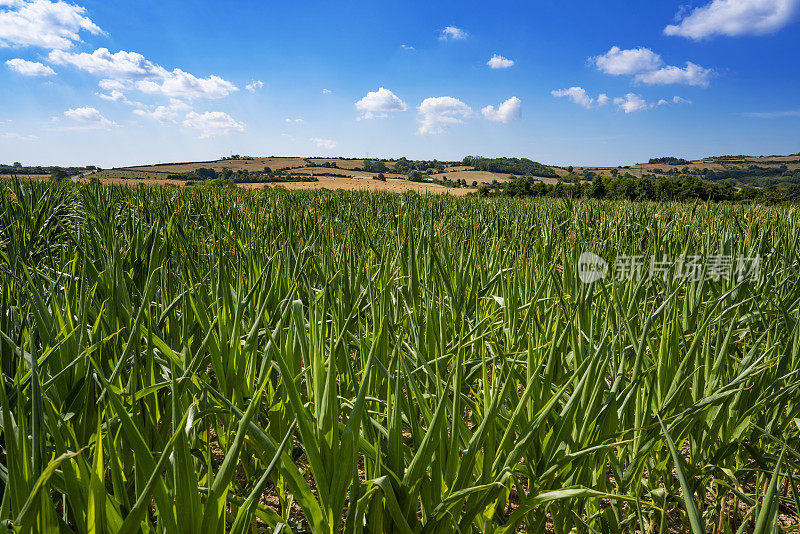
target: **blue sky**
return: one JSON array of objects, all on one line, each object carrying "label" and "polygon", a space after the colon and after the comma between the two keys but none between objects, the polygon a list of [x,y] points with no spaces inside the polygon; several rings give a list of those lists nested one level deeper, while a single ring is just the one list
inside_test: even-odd
[{"label": "blue sky", "polygon": [[629,164],[664,155],[694,158],[708,155],[797,153],[800,149],[800,0],[594,1],[484,2],[189,2],[142,0],[56,2],[49,0],[0,0],[0,162],[32,164],[97,164],[105,167],[143,163],[216,158],[228,154],[461,159],[465,155],[528,157],[549,164]]}]

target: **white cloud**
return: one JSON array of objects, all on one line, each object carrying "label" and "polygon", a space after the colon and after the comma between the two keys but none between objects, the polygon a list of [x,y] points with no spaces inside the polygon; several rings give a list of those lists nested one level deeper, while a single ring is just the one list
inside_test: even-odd
[{"label": "white cloud", "polygon": [[681,36],[697,40],[718,35],[734,36],[747,35],[761,35],[776,32],[796,19],[800,6],[800,0],[715,0],[704,6],[696,8],[678,24],[667,26],[664,30],[665,35]]},{"label": "white cloud", "polygon": [[308,140],[317,146],[317,147],[332,150],[336,148],[336,142],[330,139],[326,139],[320,138],[315,137]]},{"label": "white cloud", "polygon": [[614,98],[614,104],[618,106],[618,108],[628,114],[635,112],[643,111],[651,108],[652,106],[645,101],[642,97],[633,93],[629,93],[623,98]]},{"label": "white cloud", "polygon": [[136,82],[136,88],[141,91],[150,94],[162,95],[172,97],[193,99],[198,98],[216,99],[225,97],[238,90],[237,86],[213,74],[207,78],[199,78],[180,69],[175,69],[159,81],[143,80]]},{"label": "white cloud", "polygon": [[361,118],[365,119],[380,118],[387,117],[389,112],[405,111],[408,105],[404,102],[391,91],[381,86],[377,91],[368,92],[363,98],[355,103],[355,108],[362,112]]},{"label": "white cloud", "polygon": [[671,100],[660,99],[657,104],[649,103],[639,95],[633,93],[629,93],[622,97],[613,98],[613,101],[607,94],[602,93],[595,99],[591,98],[583,88],[579,87],[571,87],[571,88],[551,91],[554,97],[567,97],[575,103],[589,109],[593,107],[601,107],[613,102],[619,109],[627,114],[642,111],[669,104],[688,104],[692,102],[675,95]]},{"label": "white cloud", "polygon": [[156,120],[162,123],[173,123],[177,122],[179,114],[190,111],[191,107],[183,101],[175,99],[171,99],[169,105],[152,106],[146,109],[137,109],[132,112],[136,115]]},{"label": "white cloud", "polygon": [[404,50],[412,51],[415,50],[415,47],[410,45],[405,44],[401,44],[401,48]]},{"label": "white cloud", "polygon": [[176,122],[178,117],[178,113],[167,106],[162,105],[150,110],[146,110],[138,109],[133,111],[134,114],[144,117],[153,119],[162,123]]},{"label": "white cloud", "polygon": [[576,86],[567,89],[551,90],[552,95],[557,98],[566,97],[576,104],[580,105],[588,109],[593,105],[593,100],[582,87]]},{"label": "white cloud", "polygon": [[49,53],[48,57],[51,62],[60,65],[71,65],[92,74],[117,80],[124,79],[144,79],[150,77],[165,76],[166,70],[151,62],[142,55],[134,52],[120,51],[112,54],[107,48],[100,48],[91,53],[74,53],[61,50],[54,50]]},{"label": "white cloud", "polygon": [[159,106],[154,109],[137,109],[133,110],[133,113],[140,116],[155,120],[162,123],[171,122],[175,122],[178,118],[178,114],[166,106]]},{"label": "white cloud", "polygon": [[610,75],[636,74],[645,71],[654,70],[661,66],[663,62],[658,54],[649,49],[642,47],[634,49],[623,50],[614,45],[607,53],[589,58],[589,61],[597,66],[598,70]]},{"label": "white cloud", "polygon": [[323,94],[331,94],[334,92],[328,89],[323,88],[321,92]]},{"label": "white cloud", "polygon": [[676,66],[665,66],[657,70],[640,73],[635,76],[635,81],[651,85],[658,84],[682,84],[694,86],[709,87],[709,80],[713,75],[715,71],[700,66],[691,62],[687,62],[685,68],[680,68]]},{"label": "white cloud", "polygon": [[246,89],[251,92],[255,93],[255,91],[264,87],[264,83],[262,81],[258,80],[250,83],[251,84],[246,85]]},{"label": "white cloud", "polygon": [[195,129],[199,131],[201,139],[211,138],[220,135],[228,135],[234,132],[244,132],[246,128],[244,124],[235,120],[227,113],[218,111],[214,112],[206,112],[201,114],[191,110],[186,116],[183,122],[184,126]]},{"label": "white cloud", "polygon": [[[100,48],[91,53],[72,53],[59,50],[52,50],[48,57],[51,62],[62,65],[71,65],[92,74],[109,78],[119,83],[132,81],[138,90],[146,93],[183,98],[207,98],[212,99],[224,97],[238,89],[235,85],[213,74],[207,78],[199,78],[178,68],[171,71],[146,59],[143,55],[134,52],[120,51],[112,54],[107,48]],[[105,83],[111,85],[103,79],[101,85]]]},{"label": "white cloud", "polygon": [[656,107],[672,104],[690,104],[692,102],[679,96],[674,96],[673,98],[668,100],[664,99],[661,99],[657,102]]},{"label": "white cloud", "polygon": [[15,58],[6,61],[7,66],[12,70],[24,76],[52,76],[57,74],[52,68],[41,63],[28,61],[19,58]]},{"label": "white cloud", "polygon": [[64,116],[73,121],[76,125],[64,127],[67,129],[84,130],[93,129],[108,129],[118,124],[104,117],[96,108],[90,107],[82,107],[68,110],[64,112]]},{"label": "white cloud", "polygon": [[515,62],[512,60],[504,57],[497,54],[495,54],[488,60],[487,65],[494,69],[502,69],[509,68],[513,66]]},{"label": "white cloud", "polygon": [[417,108],[420,115],[419,120],[421,124],[418,130],[418,134],[437,134],[444,133],[446,125],[463,123],[463,118],[471,117],[472,113],[472,109],[467,105],[461,101],[455,98],[447,96],[441,97],[430,97],[423,100]]},{"label": "white cloud", "polygon": [[8,140],[27,141],[34,141],[38,139],[38,137],[34,135],[24,135],[17,133],[0,133],[0,138]]},{"label": "white cloud", "polygon": [[439,40],[462,40],[467,39],[468,33],[462,29],[454,26],[448,26],[441,30]]},{"label": "white cloud", "polygon": [[126,90],[132,88],[132,83],[128,82],[124,82],[119,80],[109,79],[102,79],[97,83],[101,88],[107,91],[111,91],[115,90],[119,91]]},{"label": "white cloud", "polygon": [[616,75],[634,75],[635,82],[652,85],[661,84],[681,84],[704,87],[708,87],[710,78],[714,75],[714,71],[691,62],[687,62],[685,68],[669,65],[665,65],[660,56],[649,49],[642,47],[634,49],[623,50],[614,45],[607,53],[589,58],[589,62],[596,65],[599,70],[607,74]]},{"label": "white cloud", "polygon": [[501,103],[495,110],[495,107],[491,105],[484,107],[481,111],[484,117],[492,121],[506,123],[519,119],[521,110],[521,100],[515,96],[514,96]]},{"label": "white cloud", "polygon": [[292,118],[286,118],[285,121],[287,123],[303,123],[304,121],[304,119],[300,118],[290,119]]},{"label": "white cloud", "polygon": [[121,91],[114,89],[107,94],[101,93],[96,93],[100,98],[109,101],[122,103],[134,106],[142,106],[144,105],[138,102],[130,101]]},{"label": "white cloud", "polygon": [[85,16],[86,8],[61,1],[54,2],[47,0],[0,0],[0,6],[5,5],[12,8],[0,11],[0,47],[24,47],[31,46],[49,49],[68,49],[75,43],[81,41],[80,32],[85,31],[94,34],[102,34],[102,30],[89,18]]}]

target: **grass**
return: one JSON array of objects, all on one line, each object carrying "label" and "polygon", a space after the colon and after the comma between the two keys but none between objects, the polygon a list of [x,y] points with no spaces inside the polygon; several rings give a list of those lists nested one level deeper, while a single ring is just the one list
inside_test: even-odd
[{"label": "grass", "polygon": [[[104,186],[7,181],[0,183],[0,485],[0,520],[20,532],[255,532],[540,532],[797,532],[798,519],[800,304],[798,207],[460,198],[386,193]],[[588,286],[577,280],[576,259],[586,249],[604,256],[762,255],[762,268],[757,281],[616,280],[613,275]]]}]

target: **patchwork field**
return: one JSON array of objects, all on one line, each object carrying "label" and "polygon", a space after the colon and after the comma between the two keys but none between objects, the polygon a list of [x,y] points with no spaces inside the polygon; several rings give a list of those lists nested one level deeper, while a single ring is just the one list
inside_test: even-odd
[{"label": "patchwork field", "polygon": [[[427,180],[420,182],[409,181],[406,175],[392,172],[395,163],[387,161],[388,171],[384,173],[386,182],[371,180],[378,173],[362,171],[364,160],[355,159],[280,157],[244,157],[237,159],[164,164],[108,169],[93,175],[106,183],[179,183],[167,180],[167,175],[192,172],[200,168],[209,168],[219,172],[226,168],[235,171],[244,170],[256,172],[268,167],[273,170],[282,170],[298,176],[315,176],[318,182],[286,182],[265,184],[270,187],[284,187],[288,189],[338,189],[399,192],[410,191],[462,195],[471,191],[473,182],[477,182],[478,186],[495,183],[503,184],[513,177],[511,173],[479,171],[470,166],[447,164],[444,172],[423,175]],[[431,183],[434,180],[465,180],[468,188],[455,188]],[[538,177],[544,183],[555,183],[557,179]],[[239,184],[248,188],[258,187],[262,184]],[[347,176],[325,176],[325,174],[338,174]],[[327,164],[336,167],[323,167]]]},{"label": "patchwork field", "polygon": [[[575,172],[580,173],[587,171],[596,173],[609,174],[615,169],[619,172],[629,172],[636,177],[646,174],[662,174],[672,169],[682,170],[686,168],[692,173],[697,173],[705,168],[714,171],[737,170],[744,170],[754,166],[771,169],[777,174],[782,165],[786,165],[787,169],[791,171],[800,170],[800,154],[790,156],[775,156],[757,157],[753,156],[733,157],[713,157],[701,159],[675,165],[652,163],[643,163],[622,167],[574,167]],[[563,168],[559,170],[559,175],[567,173]]]},{"label": "patchwork field", "polygon": [[[432,161],[340,159],[335,158],[265,157],[240,156],[212,161],[184,162],[105,169],[98,172],[73,170],[84,175],[77,181],[87,182],[96,179],[108,184],[166,184],[179,186],[201,182],[217,177],[229,177],[242,188],[279,187],[290,189],[335,189],[402,192],[409,191],[463,195],[488,185],[498,191],[516,178],[527,177],[531,183],[540,182],[551,187],[559,182],[588,184],[597,176],[626,176],[629,181],[648,176],[662,176],[676,182],[687,176],[696,176],[710,187],[731,187],[737,192],[748,186],[766,191],[772,187],[785,189],[800,185],[800,155],[763,157],[741,156],[712,157],[694,161],[686,161],[669,157],[666,161],[615,167],[568,167],[547,166],[528,160],[509,158],[486,159],[467,165],[457,162],[444,163]],[[379,162],[383,166],[385,181],[372,180],[379,173],[374,170]],[[37,179],[47,179],[48,175],[25,175]],[[10,172],[12,167],[0,165],[0,171]]]}]

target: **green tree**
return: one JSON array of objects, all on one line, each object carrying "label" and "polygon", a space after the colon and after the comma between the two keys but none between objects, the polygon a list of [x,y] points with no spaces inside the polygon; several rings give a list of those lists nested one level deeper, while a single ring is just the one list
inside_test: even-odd
[{"label": "green tree", "polygon": [[69,173],[62,168],[58,167],[53,167],[51,171],[50,177],[51,181],[60,182],[69,178]]},{"label": "green tree", "polygon": [[364,160],[363,167],[364,172],[383,173],[388,171],[388,168],[384,162],[380,160]]},{"label": "green tree", "polygon": [[603,198],[606,196],[607,190],[605,182],[603,175],[596,175],[589,188],[589,196],[593,198]]}]

